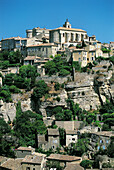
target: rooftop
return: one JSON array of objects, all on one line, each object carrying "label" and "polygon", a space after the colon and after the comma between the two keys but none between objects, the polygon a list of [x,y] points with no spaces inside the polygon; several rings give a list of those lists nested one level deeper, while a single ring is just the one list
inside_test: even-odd
[{"label": "rooftop", "polygon": [[33,149],[36,150],[34,148],[30,147],[21,147],[21,146],[15,150],[29,151],[32,151]]},{"label": "rooftop", "polygon": [[48,134],[49,136],[53,136],[54,135],[59,136],[59,132],[58,129],[54,129],[48,128]]},{"label": "rooftop", "polygon": [[91,134],[95,134],[101,136],[105,136],[110,137],[114,136],[114,132],[112,131],[102,131],[93,133]]},{"label": "rooftop", "polygon": [[13,37],[2,39],[1,41],[13,39],[16,40],[27,40],[27,38],[23,38],[18,36],[19,37]]},{"label": "rooftop", "polygon": [[37,57],[35,56],[28,56],[23,60],[27,61],[25,60],[33,60]]},{"label": "rooftop", "polygon": [[34,45],[26,46],[29,47],[34,47],[47,46],[55,46],[54,43],[43,43],[45,44]]},{"label": "rooftop", "polygon": [[70,162],[73,161],[77,161],[81,160],[81,157],[72,156],[66,155],[56,154],[52,154],[48,157],[46,158],[49,160],[57,160]]},{"label": "rooftop", "polygon": [[72,28],[60,27],[52,30],[49,31],[60,30],[72,31],[81,32],[85,32],[86,34],[86,31],[81,29]]},{"label": "rooftop", "polygon": [[23,158],[22,163],[36,164],[41,164],[43,157],[44,156],[32,155],[26,155],[24,159]]},{"label": "rooftop", "polygon": [[21,165],[21,161],[22,163],[23,158],[19,158],[15,159],[10,158],[5,162],[0,166],[0,167],[7,168],[13,170],[17,170]]},{"label": "rooftop", "polygon": [[65,166],[65,170],[83,170],[85,169],[78,164],[68,163],[66,167]]},{"label": "rooftop", "polygon": [[67,130],[66,133],[68,135],[73,134],[77,134],[77,130]]}]

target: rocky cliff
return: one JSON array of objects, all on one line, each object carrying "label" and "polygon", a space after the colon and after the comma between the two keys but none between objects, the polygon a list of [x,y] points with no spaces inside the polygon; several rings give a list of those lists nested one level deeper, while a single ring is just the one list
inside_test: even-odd
[{"label": "rocky cliff", "polygon": [[[88,110],[92,109],[96,110],[100,105],[106,102],[106,99],[113,101],[114,93],[113,74],[113,66],[110,62],[106,61],[100,62],[97,66],[92,68],[91,72],[85,73],[74,72],[74,80],[66,81],[65,82],[64,88],[60,88],[59,90],[55,91],[54,87],[55,83],[48,82],[48,86],[50,87],[49,95],[47,97],[43,97],[40,102],[40,106],[37,107],[37,111],[39,110],[42,114],[44,118],[44,119],[49,116],[49,111],[52,108],[59,106],[66,108],[68,107],[67,104],[66,100],[69,98],[73,100],[75,102],[73,103],[78,103],[82,109],[84,109]],[[11,120],[11,121],[15,118],[16,114],[16,105],[18,101],[22,101],[21,102],[22,111],[31,110],[34,106],[33,102],[31,105],[31,95],[33,91],[27,92],[23,91],[23,94],[12,94],[12,97],[13,103],[3,103],[1,104],[0,113],[4,118],[6,121]],[[56,99],[59,98],[59,100]]]}]

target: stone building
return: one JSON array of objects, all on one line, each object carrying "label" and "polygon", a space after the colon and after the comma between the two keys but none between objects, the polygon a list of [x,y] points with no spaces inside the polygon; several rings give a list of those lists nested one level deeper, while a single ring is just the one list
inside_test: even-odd
[{"label": "stone building", "polygon": [[114,133],[111,131],[100,131],[102,132],[91,133],[91,142],[94,146],[94,144],[98,144],[97,149],[98,150],[99,150],[101,146],[102,149],[106,149],[110,143],[112,135],[113,137],[114,135]]},{"label": "stone building", "polygon": [[66,155],[56,154],[51,154],[51,155],[47,157],[47,160],[51,162],[55,161],[59,161],[60,163],[60,167],[61,165],[64,169],[66,167],[68,163],[71,163],[76,164],[74,163],[80,164],[80,163],[82,159],[81,157],[73,156]]},{"label": "stone building", "polygon": [[71,131],[66,131],[66,146],[67,146],[72,143],[76,143],[78,139],[78,135],[77,130],[69,130]]},{"label": "stone building", "polygon": [[14,51],[18,50],[22,52],[24,54],[25,53],[25,49],[27,42],[27,38],[22,38],[18,36],[19,37],[14,37],[3,39],[1,41],[1,47],[2,51],[5,50]]},{"label": "stone building", "polygon": [[71,44],[72,44],[76,45],[77,43],[77,42],[81,41],[85,40],[83,41],[88,41],[88,39],[87,32],[81,29],[71,28],[71,24],[68,21],[67,19],[65,23],[63,26],[64,27],[58,27],[60,28],[53,29],[49,31],[49,39],[50,43],[57,43],[61,45],[61,47],[67,47]]},{"label": "stone building", "polygon": [[49,29],[37,27],[35,28],[26,30],[26,37],[28,38],[37,37],[41,38],[42,37],[49,37]]},{"label": "stone building", "polygon": [[44,58],[45,56],[45,58],[49,58],[51,55],[54,56],[57,54],[58,46],[53,43],[44,43],[46,44],[33,45],[27,46],[27,55],[30,56],[36,56]]},{"label": "stone building", "polygon": [[51,148],[54,150],[56,150],[57,146],[58,148],[60,143],[59,142],[59,133],[58,129],[53,129],[49,128],[47,132],[47,136],[43,135],[38,135],[38,147],[41,147],[45,150],[49,150]]},{"label": "stone building", "polygon": [[44,170],[45,168],[46,163],[45,158],[42,154],[42,156],[34,155],[26,155],[24,159],[23,159],[21,163],[22,167],[22,170]]},{"label": "stone building", "polygon": [[31,155],[34,151],[35,153],[35,149],[30,147],[20,147],[16,149],[15,148],[16,157],[19,158],[23,158],[27,155]]},{"label": "stone building", "polygon": [[72,61],[77,61],[82,64],[80,65],[83,67],[85,67],[87,64],[87,51],[84,49],[74,49],[72,53]]}]

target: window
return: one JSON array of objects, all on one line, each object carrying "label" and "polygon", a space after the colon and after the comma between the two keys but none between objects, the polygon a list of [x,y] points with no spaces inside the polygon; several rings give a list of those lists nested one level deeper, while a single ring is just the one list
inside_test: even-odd
[{"label": "window", "polygon": [[106,140],[107,145],[109,142],[109,140]]},{"label": "window", "polygon": [[93,56],[93,51],[92,54]]},{"label": "window", "polygon": [[65,36],[63,32],[63,38]]},{"label": "window", "polygon": [[81,52],[78,53],[81,54]]},{"label": "window", "polygon": [[75,138],[72,138],[73,141],[75,141]]},{"label": "window", "polygon": [[105,150],[105,146],[103,144],[103,150]]},{"label": "window", "polygon": [[26,170],[30,170],[30,167],[26,167]]},{"label": "window", "polygon": [[100,143],[102,143],[102,140],[100,140]]},{"label": "window", "polygon": [[95,60],[94,59],[94,57],[91,57],[91,61]]},{"label": "window", "polygon": [[81,58],[77,59],[80,61],[78,62],[81,62]]}]

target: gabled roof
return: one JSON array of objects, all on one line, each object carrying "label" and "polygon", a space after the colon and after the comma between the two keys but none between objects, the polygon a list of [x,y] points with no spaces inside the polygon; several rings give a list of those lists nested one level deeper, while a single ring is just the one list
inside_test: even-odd
[{"label": "gabled roof", "polygon": [[58,160],[63,161],[72,162],[73,161],[77,161],[81,160],[81,157],[73,156],[66,155],[56,154],[52,154],[48,157],[46,158],[49,160],[56,160],[60,161]]},{"label": "gabled roof", "polygon": [[15,159],[10,158],[0,166],[0,170],[2,168],[6,168],[12,170],[17,170],[21,165],[21,161],[22,163],[23,158],[19,158]]},{"label": "gabled roof", "polygon": [[33,60],[37,57],[35,56],[28,56],[23,60],[27,61],[25,60]]},{"label": "gabled roof", "polygon": [[48,128],[48,135],[51,136],[56,136],[54,135],[59,136],[59,132],[58,129],[54,129]]},{"label": "gabled roof", "polygon": [[15,150],[29,151],[32,151],[33,149],[36,150],[34,148],[28,147],[21,147],[21,146]]},{"label": "gabled roof", "polygon": [[41,164],[43,157],[44,156],[31,155],[26,155],[24,159],[23,158],[22,163],[35,164]]},{"label": "gabled roof", "polygon": [[29,47],[35,47],[46,46],[44,47],[49,46],[55,46],[55,44],[53,43],[43,43],[45,44],[34,45],[26,46]]},{"label": "gabled roof", "polygon": [[86,31],[81,29],[72,28],[60,27],[52,30],[49,31],[60,30],[72,31],[81,32],[85,32],[86,34]]}]

